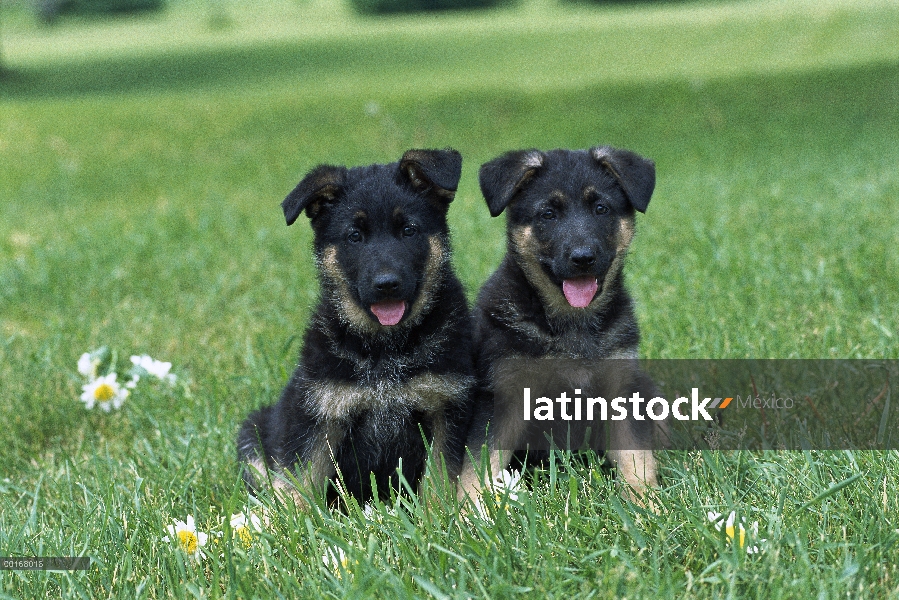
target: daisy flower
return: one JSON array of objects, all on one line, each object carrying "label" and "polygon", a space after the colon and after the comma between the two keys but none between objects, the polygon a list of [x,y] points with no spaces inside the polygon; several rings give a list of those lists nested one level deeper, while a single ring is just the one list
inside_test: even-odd
[{"label": "daisy flower", "polygon": [[81,401],[85,402],[86,408],[91,411],[96,403],[103,411],[108,412],[113,408],[117,409],[121,407],[124,401],[129,395],[129,390],[122,386],[116,381],[117,377],[117,373],[111,373],[104,376],[100,376],[82,387],[83,392],[80,397]]},{"label": "daisy flower", "polygon": [[[722,514],[711,511],[707,513],[709,521],[714,524],[716,530],[721,531],[723,526],[727,538],[736,542],[741,548],[745,547],[747,554],[758,553],[760,550],[758,546],[746,546],[746,530],[743,525],[746,521],[746,517],[741,517],[741,523],[736,523],[736,513],[733,511],[729,514],[726,520],[721,520]],[[750,525],[753,539],[758,539],[758,522],[756,521]],[[759,539],[760,543],[768,541],[763,539]]]},{"label": "daisy flower", "polygon": [[507,493],[509,500],[518,501],[517,491],[520,487],[521,473],[516,470],[510,471],[504,470],[496,476],[495,476],[490,486],[494,494],[498,501]]},{"label": "daisy flower", "polygon": [[[503,505],[506,498],[513,501],[518,501],[518,496],[517,492],[520,488],[521,484],[521,473],[516,470],[511,471],[507,470],[503,470],[486,485],[485,494],[488,490],[493,496],[497,506]],[[489,513],[480,496],[477,496],[474,501],[478,513],[484,519],[490,519]],[[508,507],[506,509],[508,513]]]},{"label": "daisy flower", "polygon": [[238,537],[247,548],[251,545],[253,533],[258,533],[262,531],[262,524],[260,518],[254,514],[241,512],[230,515],[230,526],[234,536]]},{"label": "daisy flower", "polygon": [[188,515],[185,521],[176,520],[174,525],[170,525],[166,528],[168,535],[163,537],[163,541],[168,542],[177,541],[179,547],[194,559],[202,558],[203,554],[200,548],[205,545],[208,539],[208,535],[203,532],[197,531],[194,519],[192,515]]},{"label": "daisy flower", "polygon": [[337,577],[341,577],[342,571],[346,571],[349,572],[349,560],[343,549],[338,547],[329,547],[322,557],[323,564],[331,570]]},{"label": "daisy flower", "polygon": [[149,374],[172,385],[176,382],[176,375],[169,373],[172,365],[170,362],[162,362],[147,355],[135,356],[130,356],[130,361],[137,367],[144,370]]},{"label": "daisy flower", "polygon": [[363,506],[363,515],[370,526],[376,528],[383,526],[387,517],[395,517],[397,513],[396,507],[385,507],[385,510],[379,510],[373,503],[368,503]]},{"label": "daisy flower", "polygon": [[99,367],[101,363],[100,358],[93,353],[85,353],[80,356],[77,365],[78,372],[83,375],[92,380],[97,377]]}]

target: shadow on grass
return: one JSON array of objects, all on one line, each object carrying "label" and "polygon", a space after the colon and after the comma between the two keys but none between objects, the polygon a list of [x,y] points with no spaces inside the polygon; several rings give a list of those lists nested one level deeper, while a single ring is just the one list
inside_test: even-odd
[{"label": "shadow on grass", "polygon": [[[142,56],[59,62],[46,65],[7,70],[0,81],[0,98],[33,98],[114,93],[187,90],[199,87],[222,87],[251,85],[255,82],[278,80],[285,82],[295,80],[300,88],[325,76],[339,73],[382,72],[394,65],[399,68],[428,67],[446,56],[446,49],[438,45],[420,47],[413,54],[400,42],[380,43],[375,50],[369,43],[350,41],[299,45],[295,43],[243,49],[190,50]],[[454,57],[464,60],[464,54]]]},{"label": "shadow on grass", "polygon": [[[376,44],[360,39],[284,44],[245,48],[192,49],[163,53],[151,53],[141,56],[114,57],[53,62],[45,65],[14,68],[0,66],[0,99],[66,98],[72,96],[183,91],[208,88],[252,91],[269,86],[274,82],[280,85],[295,85],[297,92],[315,93],[315,86],[329,79],[340,78],[348,80],[364,77],[397,74],[395,86],[404,85],[403,73],[438,74],[467,69],[475,73],[485,66],[472,58],[471,49],[441,42],[411,45],[402,39],[380,41]],[[819,84],[822,77],[838,83],[848,77],[864,81],[897,80],[896,64],[886,61],[857,66],[825,68],[805,73],[781,74],[774,76],[748,74],[734,78],[741,81],[757,81],[782,82],[807,80],[814,93],[822,93]],[[502,56],[507,52],[502,39],[482,41],[478,50],[481,56]],[[489,77],[488,69],[475,76]]]}]

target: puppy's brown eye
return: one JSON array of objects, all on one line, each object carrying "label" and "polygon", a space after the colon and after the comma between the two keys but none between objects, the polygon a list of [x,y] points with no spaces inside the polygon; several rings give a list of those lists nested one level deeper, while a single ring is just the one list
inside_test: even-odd
[{"label": "puppy's brown eye", "polygon": [[404,227],[403,232],[402,232],[405,237],[409,237],[413,236],[417,233],[417,229],[414,226],[408,225]]},{"label": "puppy's brown eye", "polygon": [[362,236],[360,232],[354,230],[348,234],[347,239],[350,243],[357,243],[362,240]]},{"label": "puppy's brown eye", "polygon": [[551,220],[555,218],[556,218],[556,212],[552,209],[546,209],[542,212],[541,217],[546,220]]},{"label": "puppy's brown eye", "polygon": [[595,214],[599,215],[603,215],[607,214],[610,210],[609,206],[605,204],[601,203],[598,203],[595,207]]}]

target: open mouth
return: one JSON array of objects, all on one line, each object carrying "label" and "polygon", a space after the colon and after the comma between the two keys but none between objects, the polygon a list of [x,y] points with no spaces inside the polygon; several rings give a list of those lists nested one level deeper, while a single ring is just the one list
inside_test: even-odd
[{"label": "open mouth", "polygon": [[590,275],[563,280],[562,290],[566,299],[571,306],[577,308],[585,308],[590,304],[595,296],[598,289],[598,283],[596,277]]},{"label": "open mouth", "polygon": [[393,326],[399,323],[404,315],[406,310],[406,302],[402,300],[385,300],[370,305],[370,309],[372,313],[377,319],[382,326]]}]

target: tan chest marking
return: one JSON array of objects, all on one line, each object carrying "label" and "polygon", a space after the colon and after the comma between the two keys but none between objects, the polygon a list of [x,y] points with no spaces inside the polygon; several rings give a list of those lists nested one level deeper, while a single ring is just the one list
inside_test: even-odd
[{"label": "tan chest marking", "polygon": [[329,381],[317,381],[310,384],[307,389],[309,404],[319,418],[327,420],[344,420],[363,411],[379,410],[395,408],[433,412],[438,411],[448,404],[464,398],[473,382],[472,378],[455,375],[440,375],[429,373],[424,373],[400,382],[380,381],[372,385],[368,385]]}]

